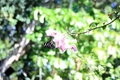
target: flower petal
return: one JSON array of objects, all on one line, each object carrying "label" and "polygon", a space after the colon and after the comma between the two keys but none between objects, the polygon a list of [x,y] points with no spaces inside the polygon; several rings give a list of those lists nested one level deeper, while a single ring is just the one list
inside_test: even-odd
[{"label": "flower petal", "polygon": [[77,48],[73,43],[71,46],[72,51],[73,49],[75,53],[77,50]]},{"label": "flower petal", "polygon": [[47,36],[51,36],[54,37],[58,32],[54,30],[50,29],[46,31]]},{"label": "flower petal", "polygon": [[61,45],[60,48],[62,52],[64,52],[68,49],[63,45]]},{"label": "flower petal", "polygon": [[49,36],[53,37],[53,42],[55,42],[56,48],[58,48],[63,52],[67,51],[66,50],[70,48],[76,52],[77,50],[77,48],[74,44],[70,45],[69,46],[69,42],[66,37],[66,36],[62,34],[57,31],[50,29],[46,31],[47,36]]}]

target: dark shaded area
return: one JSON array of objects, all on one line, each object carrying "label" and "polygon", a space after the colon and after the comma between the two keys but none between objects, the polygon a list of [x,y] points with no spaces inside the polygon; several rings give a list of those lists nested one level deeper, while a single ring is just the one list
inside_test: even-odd
[{"label": "dark shaded area", "polygon": [[120,58],[115,58],[113,62],[114,62],[113,67],[116,68],[119,66],[120,66]]},{"label": "dark shaded area", "polygon": [[110,73],[106,72],[102,74],[102,80],[105,80],[106,78],[111,76]]},{"label": "dark shaded area", "polygon": [[[106,67],[106,69],[104,73],[102,75],[102,80],[106,80],[106,78],[111,77],[111,74],[109,72],[111,68],[110,67]],[[114,68],[114,69],[118,67],[119,65],[120,67],[120,58],[117,58],[113,59],[113,61],[110,61],[108,62],[113,62],[113,64],[112,64]],[[110,79],[116,80],[119,78],[117,77],[113,78]],[[111,57],[112,59],[112,55],[110,55],[108,59],[109,61],[110,59]]]},{"label": "dark shaded area", "polygon": [[2,64],[4,63],[5,59],[1,59],[0,62],[0,73],[2,69]]},{"label": "dark shaded area", "polygon": [[111,76],[110,72],[109,74],[110,68],[111,67],[106,67],[106,69],[104,73],[102,75],[102,80],[105,80],[106,78]]},{"label": "dark shaded area", "polygon": [[11,74],[15,72],[13,68],[11,67],[9,67],[5,72],[6,76],[10,76]]}]

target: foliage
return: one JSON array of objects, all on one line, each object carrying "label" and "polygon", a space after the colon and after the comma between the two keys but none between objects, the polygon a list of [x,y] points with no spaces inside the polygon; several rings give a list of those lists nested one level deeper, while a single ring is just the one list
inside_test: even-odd
[{"label": "foliage", "polygon": [[[79,32],[84,32],[90,29],[98,27],[108,23],[113,19],[120,14],[119,6],[117,7],[116,7],[119,2],[120,1],[117,1],[113,3],[111,1],[111,8],[110,5],[106,2],[96,2],[85,0],[76,0],[76,2],[73,2],[72,7],[70,5],[72,4],[69,2],[73,0],[68,1],[66,0],[62,2],[61,0],[55,0],[55,3],[54,3],[48,7],[50,8],[42,7],[35,7],[31,10],[30,14],[26,13],[27,9],[24,2],[26,1],[21,2],[21,9],[25,7],[25,11],[21,12],[23,15],[16,13],[15,10],[20,10],[15,6],[11,6],[5,11],[6,6],[1,8],[2,14],[1,18],[2,17],[6,18],[5,16],[7,15],[7,22],[8,20],[10,25],[15,26],[17,25],[17,22],[21,21],[24,25],[28,24],[30,20],[34,19],[38,21],[38,24],[34,33],[32,34],[26,35],[26,38],[30,39],[32,43],[31,44],[32,49],[28,51],[19,61],[14,63],[12,66],[16,71],[16,73],[12,74],[10,78],[14,78],[18,76],[18,78],[34,79],[38,80],[41,76],[43,80],[64,80],[68,79],[75,80],[101,80],[106,77],[106,80],[113,79],[118,80],[120,77],[119,72],[120,74],[120,62],[119,64],[120,58],[120,49],[119,51],[120,43],[120,35],[119,33],[120,29],[119,24],[120,26],[119,20],[114,21],[114,22],[109,25],[104,27],[105,28],[98,28],[95,30],[90,31],[87,33],[79,34]],[[49,29],[50,28],[51,28],[60,32],[66,35],[70,40],[71,44],[76,44],[78,50],[77,52],[73,52],[73,51],[69,49],[63,53],[58,49],[54,48],[50,48],[44,47],[44,43],[51,40],[51,38],[46,35],[45,31]],[[0,48],[1,52],[0,53],[5,54],[6,50],[10,50],[13,43],[9,43],[9,42],[14,40],[11,40],[10,36],[9,35],[9,39],[3,39],[3,37],[0,38],[4,40],[0,41],[1,46]],[[3,29],[6,24],[2,24],[0,30],[4,32],[0,34],[5,34]],[[20,39],[20,37],[13,36],[11,37],[17,39],[16,41]],[[19,33],[18,32],[15,34],[22,35],[23,32]],[[10,8],[11,8],[12,12],[8,13]],[[39,3],[43,4],[44,0],[42,3],[42,1]],[[22,16],[27,15],[26,18]],[[26,26],[20,25],[24,28]],[[5,44],[7,44],[7,48]],[[5,55],[1,55],[4,56],[5,58]],[[28,4],[28,2],[25,3]],[[4,42],[4,44],[1,43]],[[58,7],[56,8],[53,7]],[[14,15],[16,14],[17,16]]]},{"label": "foliage", "polygon": [[[78,49],[79,50],[77,53],[71,52],[73,51],[68,50],[64,53],[60,54],[62,53],[58,52],[56,53],[54,49],[48,50],[40,50],[42,54],[44,54],[40,60],[40,61],[43,60],[44,63],[44,57],[47,59],[47,63],[53,67],[51,68],[55,68],[55,72],[53,75],[49,75],[52,76],[58,75],[63,78],[61,79],[67,78],[71,78],[68,76],[74,76],[70,79],[78,79],[83,80],[82,79],[88,80],[86,79],[93,80],[94,78],[99,79],[100,79],[101,74],[102,75],[106,68],[110,68],[110,70],[106,71],[114,76],[119,76],[119,73],[115,73],[113,69],[114,65],[112,61],[113,61],[114,58],[120,57],[119,52],[119,45],[115,45],[114,46],[115,42],[119,42],[115,44],[117,44],[120,42],[115,40],[113,42],[112,40],[117,38],[117,34],[116,31],[110,29],[110,27],[106,27],[106,29],[100,29],[84,34],[72,36],[68,33],[68,36],[72,38],[75,38],[75,43],[77,43]],[[60,31],[67,34],[67,28],[69,28],[69,31],[74,32],[82,32],[86,30],[92,28],[88,25],[94,22],[99,22],[99,25],[103,25],[104,22],[108,23],[110,21],[109,17],[102,13],[100,11],[93,8],[94,16],[94,18],[85,12],[84,10],[76,13],[71,10],[62,8],[55,9],[53,10],[40,7],[37,7],[33,12],[34,18],[35,20],[39,20],[41,24],[46,24],[46,26],[45,27],[41,26],[38,26],[42,28],[39,31],[40,35],[42,32],[43,36],[45,34],[45,30],[44,29],[52,28]],[[114,26],[115,24],[119,24],[117,21],[112,24],[109,26]],[[111,40],[110,35],[114,35],[114,39],[113,37]],[[65,76],[60,74],[61,73],[63,73],[67,75]],[[46,67],[49,65],[44,65],[44,64],[42,66]],[[47,36],[46,36],[41,39],[47,38]],[[69,69],[67,73],[67,71],[64,70]],[[39,12],[40,16],[38,16],[38,14]],[[73,63],[72,64],[72,65],[69,64]],[[44,39],[43,42],[45,41]],[[43,63],[39,64],[40,65]],[[44,69],[43,72],[44,74]],[[45,55],[46,53],[46,57]],[[51,62],[52,60],[52,64]]]}]

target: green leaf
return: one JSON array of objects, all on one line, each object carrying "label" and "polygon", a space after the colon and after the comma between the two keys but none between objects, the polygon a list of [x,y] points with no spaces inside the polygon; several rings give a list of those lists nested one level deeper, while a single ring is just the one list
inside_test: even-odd
[{"label": "green leaf", "polygon": [[102,27],[103,30],[106,29],[107,26],[105,25],[103,26]]},{"label": "green leaf", "polygon": [[36,62],[37,62],[38,58],[38,57],[39,56],[36,55],[32,56],[33,61]]},{"label": "green leaf", "polygon": [[89,26],[91,28],[93,28],[98,27],[96,26],[100,23],[96,22],[92,22]]},{"label": "green leaf", "polygon": [[42,67],[43,65],[43,61],[42,57],[38,56],[37,61],[37,63],[38,67]]}]

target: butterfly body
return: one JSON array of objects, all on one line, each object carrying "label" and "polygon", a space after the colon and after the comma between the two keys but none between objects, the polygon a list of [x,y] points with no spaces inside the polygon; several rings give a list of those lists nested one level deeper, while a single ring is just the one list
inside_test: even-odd
[{"label": "butterfly body", "polygon": [[49,42],[46,42],[42,45],[46,48],[55,48],[54,43],[53,41],[47,41]]}]

